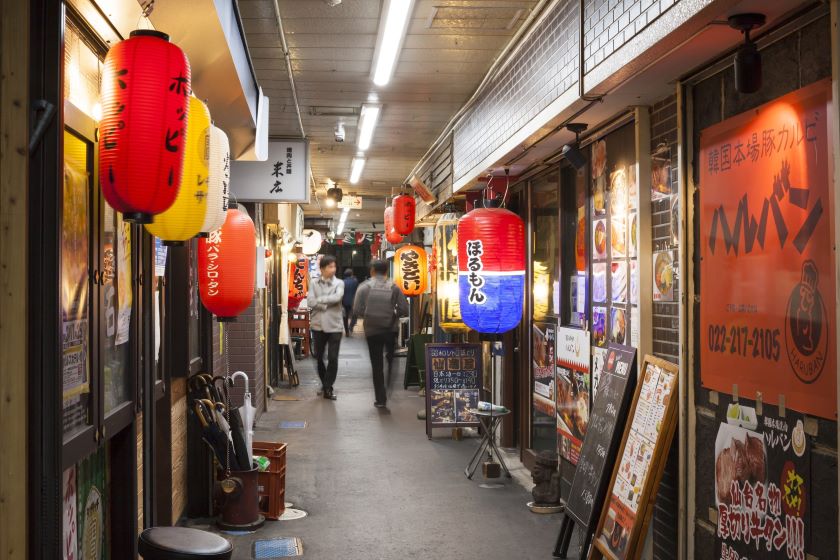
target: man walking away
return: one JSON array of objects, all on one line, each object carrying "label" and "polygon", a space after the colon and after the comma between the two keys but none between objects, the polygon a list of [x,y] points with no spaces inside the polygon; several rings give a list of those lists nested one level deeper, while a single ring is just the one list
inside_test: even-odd
[{"label": "man walking away", "polygon": [[353,314],[353,306],[355,297],[359,283],[355,277],[352,268],[347,268],[344,272],[344,294],[342,302],[344,310],[344,325],[345,335],[349,337],[354,329],[356,322],[356,318]]},{"label": "man walking away", "polygon": [[386,261],[374,260],[371,264],[371,278],[359,285],[354,304],[354,316],[364,318],[364,330],[370,354],[375,394],[374,406],[383,409],[386,405],[387,397],[383,367],[383,348],[388,362],[389,382],[394,354],[396,336],[400,318],[408,315],[408,302],[405,296],[388,277],[388,265]]},{"label": "man walking away", "polygon": [[[343,329],[342,302],[344,291],[344,283],[336,277],[336,258],[326,254],[320,261],[321,277],[310,283],[307,301],[311,311],[310,325],[314,339],[314,354],[317,361],[318,374],[323,386],[323,395],[325,399],[336,400],[333,389],[337,373],[337,364]],[[326,351],[328,356],[328,364],[324,365],[324,355]]]}]

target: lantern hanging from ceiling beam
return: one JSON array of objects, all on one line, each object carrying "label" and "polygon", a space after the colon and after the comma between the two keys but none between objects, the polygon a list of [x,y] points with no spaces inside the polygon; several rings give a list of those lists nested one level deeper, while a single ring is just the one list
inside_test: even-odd
[{"label": "lantern hanging from ceiling beam", "polygon": [[458,244],[459,294],[460,310],[464,324],[481,333],[503,333],[517,326],[522,318],[525,279],[524,224],[515,213],[499,208],[478,208],[464,215],[459,221],[457,229]]},{"label": "lantern hanging from ceiling beam", "polygon": [[415,223],[416,203],[414,197],[408,194],[403,193],[395,197],[392,202],[393,210],[393,227],[396,232],[401,235],[408,235],[413,231]]},{"label": "lantern hanging from ceiling beam", "polygon": [[154,215],[160,214],[173,205],[179,191],[185,155],[184,140],[189,107],[190,81],[190,67],[185,53],[169,41],[168,35],[154,30],[137,30],[130,33],[130,38],[115,45],[106,56],[103,70],[101,92],[102,113],[99,144],[100,181],[104,198],[112,208],[123,213],[124,220],[139,223],[152,223]]},{"label": "lantern hanging from ceiling beam", "polygon": [[394,230],[394,208],[391,206],[386,206],[384,213],[384,221],[385,237],[387,241],[393,245],[403,242],[403,236]]},{"label": "lantern hanging from ceiling beam", "polygon": [[232,321],[250,306],[254,296],[256,265],[256,237],[254,224],[247,214],[236,209],[228,209],[224,225],[198,241],[198,259],[199,293],[203,305],[221,321]]},{"label": "lantern hanging from ceiling beam", "polygon": [[436,224],[434,230],[434,246],[436,259],[435,266],[436,288],[436,299],[438,323],[443,331],[452,334],[463,333],[471,330],[463,322],[460,309],[458,281],[458,240],[457,229],[458,221],[462,214],[452,212],[443,214]]},{"label": "lantern hanging from ceiling beam", "polygon": [[210,128],[211,124],[209,111],[205,104],[194,96],[190,96],[185,145],[185,156],[180,189],[173,205],[155,218],[154,223],[144,225],[148,232],[162,239],[165,245],[179,245],[200,233],[208,210],[208,177],[209,173],[208,146]]},{"label": "lantern hanging from ceiling beam", "polygon": [[209,176],[207,210],[201,230],[205,234],[214,231],[223,225],[225,220],[229,202],[230,164],[230,150],[228,137],[224,131],[214,125],[211,125],[209,143]]},{"label": "lantern hanging from ceiling beam", "polygon": [[407,296],[416,296],[425,292],[428,287],[428,269],[427,256],[424,248],[414,245],[406,245],[397,249],[394,258],[394,271],[395,269],[394,281],[403,293]]}]

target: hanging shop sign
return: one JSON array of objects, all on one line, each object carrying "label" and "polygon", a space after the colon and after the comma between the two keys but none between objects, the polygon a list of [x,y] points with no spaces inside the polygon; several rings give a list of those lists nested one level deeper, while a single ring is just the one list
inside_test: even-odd
[{"label": "hanging shop sign", "polygon": [[282,202],[307,204],[310,202],[309,143],[308,139],[275,139],[269,141],[267,161],[233,161],[231,173],[231,191],[237,201],[267,202],[278,203]]},{"label": "hanging shop sign", "polygon": [[344,194],[342,198],[337,205],[338,208],[360,210],[363,204],[362,196],[356,195],[350,195]]},{"label": "hanging shop sign", "polygon": [[473,412],[478,407],[479,393],[482,388],[482,348],[480,344],[465,344],[431,343],[426,345],[425,356],[426,382],[426,432],[430,438],[434,427],[477,427],[481,424]]},{"label": "hanging shop sign", "polygon": [[431,204],[437,200],[436,196],[426,184],[415,175],[411,179],[409,183],[417,195],[426,203]]},{"label": "hanging shop sign", "polygon": [[578,464],[582,444],[589,425],[590,409],[590,371],[589,332],[574,328],[560,327],[557,336],[557,355],[556,398],[558,449],[559,454],[574,465]]},{"label": "hanging shop sign", "polygon": [[288,306],[289,311],[297,309],[303,299],[307,297],[308,285],[307,277],[308,259],[304,256],[299,254],[294,262],[289,265],[289,283]]},{"label": "hanging shop sign", "polygon": [[751,399],[759,391],[767,403],[778,404],[782,398],[786,407],[830,419],[836,418],[835,273],[829,167],[830,156],[827,120],[830,109],[830,81],[824,80],[701,131],[700,207],[700,367],[702,386],[725,393],[736,392]]},{"label": "hanging shop sign", "polygon": [[479,208],[468,213],[459,220],[458,229],[459,302],[464,323],[480,333],[501,333],[509,331],[518,325],[522,317],[525,279],[524,224],[518,216],[509,210],[498,208]]},{"label": "hanging shop sign", "polygon": [[[584,558],[598,521],[619,446],[637,381],[635,348],[614,343],[603,349],[607,355],[602,374],[601,390],[594,400],[587,431],[580,452],[565,511],[565,516],[561,525],[561,537],[570,533],[575,526],[583,530],[583,536],[579,541],[579,557]],[[561,550],[555,550],[555,557],[566,557],[569,540],[560,537],[557,542],[564,543]]]},{"label": "hanging shop sign", "polygon": [[394,279],[396,284],[406,296],[416,296],[425,292],[428,287],[428,274],[427,256],[424,248],[413,245],[406,245],[397,250],[394,257],[395,271]]},{"label": "hanging shop sign", "polygon": [[642,368],[642,376],[636,391],[620,447],[616,455],[619,459],[615,466],[594,538],[594,549],[590,557],[595,560],[605,557],[618,560],[638,558],[644,541],[661,477],[676,427],[677,394],[678,365],[647,355]]},{"label": "hanging shop sign", "polygon": [[101,91],[102,114],[99,148],[100,182],[104,198],[113,209],[123,213],[126,221],[151,224],[153,216],[166,210],[175,202],[182,175],[184,159],[184,141],[191,83],[190,66],[184,52],[169,41],[168,35],[154,30],[131,31],[130,38],[115,45],[109,50],[104,63]]},{"label": "hanging shop sign", "polygon": [[809,437],[805,433],[803,415],[788,411],[783,418],[768,413],[767,406],[760,416],[754,408],[735,402],[727,395],[722,395],[716,420],[719,424],[714,451],[714,465],[706,465],[715,472],[715,485],[707,490],[715,495],[710,500],[717,510],[716,547],[715,558],[724,560],[805,559],[811,543],[811,474]]},{"label": "hanging shop sign", "polygon": [[556,390],[555,375],[556,323],[538,323],[534,322],[532,329],[532,347],[533,407],[537,410],[551,418],[555,418],[555,394]]}]

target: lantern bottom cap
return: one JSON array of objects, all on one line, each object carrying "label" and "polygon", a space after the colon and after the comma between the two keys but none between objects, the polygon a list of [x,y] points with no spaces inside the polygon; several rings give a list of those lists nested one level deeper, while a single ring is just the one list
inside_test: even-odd
[{"label": "lantern bottom cap", "polygon": [[140,224],[149,224],[153,223],[154,219],[153,215],[151,214],[140,212],[128,212],[123,214],[123,221],[130,222]]},{"label": "lantern bottom cap", "polygon": [[209,232],[200,232],[194,237],[199,238],[208,238],[209,236]]},{"label": "lantern bottom cap", "polygon": [[164,240],[163,239],[162,244],[166,246],[177,247],[186,245],[184,241],[176,240]]},{"label": "lantern bottom cap", "polygon": [[130,32],[130,37],[143,36],[147,36],[156,37],[170,42],[170,38],[169,34],[157,30],[149,29],[138,29]]},{"label": "lantern bottom cap", "polygon": [[231,322],[235,322],[237,321],[237,317],[225,317],[217,316],[216,318],[218,322],[227,323]]}]

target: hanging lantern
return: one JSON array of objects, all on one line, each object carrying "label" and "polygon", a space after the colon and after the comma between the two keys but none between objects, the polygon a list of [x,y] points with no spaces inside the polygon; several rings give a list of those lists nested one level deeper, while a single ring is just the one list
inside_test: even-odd
[{"label": "hanging lantern", "polygon": [[395,276],[394,280],[397,285],[406,296],[415,296],[424,293],[428,287],[428,273],[427,256],[425,250],[421,247],[413,245],[408,245],[398,248],[394,257]]},{"label": "hanging lantern", "polygon": [[323,238],[321,233],[316,230],[306,229],[302,231],[303,236],[302,243],[302,252],[306,255],[313,255],[318,253],[323,243]]},{"label": "hanging lantern", "polygon": [[387,241],[393,245],[403,242],[403,236],[394,230],[394,208],[391,206],[386,206],[384,213],[384,221],[385,237]]},{"label": "hanging lantern", "polygon": [[451,212],[443,215],[436,224],[434,230],[435,271],[436,285],[436,299],[438,323],[444,332],[455,334],[470,331],[469,327],[462,321],[459,299],[458,276],[458,240],[457,229],[458,221],[462,214]]},{"label": "hanging lantern", "polygon": [[210,126],[210,114],[205,104],[194,96],[190,96],[185,146],[185,156],[180,189],[173,205],[155,218],[154,222],[145,226],[146,230],[153,235],[161,238],[166,245],[179,245],[200,233],[208,208],[208,138]]},{"label": "hanging lantern", "polygon": [[289,311],[297,309],[303,299],[307,297],[308,283],[307,271],[308,267],[307,258],[298,253],[294,262],[290,263],[289,270],[289,282],[288,305]]},{"label": "hanging lantern", "polygon": [[231,321],[249,307],[253,299],[255,284],[256,260],[256,244],[254,224],[247,214],[236,209],[229,209],[223,227],[210,233],[208,237],[199,239],[198,244],[198,266],[200,298],[204,306],[221,321]]},{"label": "hanging lantern", "polygon": [[480,333],[503,333],[515,327],[522,318],[525,279],[524,224],[515,213],[499,208],[478,208],[466,214],[459,220],[457,230],[458,244],[459,292],[460,310],[464,323]]},{"label": "hanging lantern", "polygon": [[416,203],[413,196],[406,194],[400,194],[394,198],[392,203],[393,209],[393,227],[398,234],[407,235],[413,231],[415,222]]},{"label": "hanging lantern", "polygon": [[225,220],[229,202],[230,166],[230,154],[229,141],[226,133],[215,125],[211,125],[209,143],[209,176],[207,209],[203,224],[200,231],[206,234],[217,229],[222,226]]},{"label": "hanging lantern", "polygon": [[184,139],[187,121],[190,86],[190,69],[188,60],[182,50],[170,42],[167,34],[151,30],[137,30],[130,33],[130,38],[115,45],[107,54],[103,69],[101,95],[102,113],[99,148],[100,181],[104,198],[112,208],[122,213],[125,221],[151,224],[154,215],[164,212],[175,202],[181,180],[184,161]]}]

